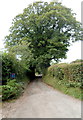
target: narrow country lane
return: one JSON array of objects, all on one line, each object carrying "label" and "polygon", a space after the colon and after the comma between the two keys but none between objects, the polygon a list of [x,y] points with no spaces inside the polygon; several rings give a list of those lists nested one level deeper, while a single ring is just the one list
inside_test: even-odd
[{"label": "narrow country lane", "polygon": [[19,99],[10,103],[7,103],[3,104],[3,117],[6,118],[81,118],[81,101],[73,98],[69,96],[65,95],[58,91],[45,84],[40,80],[42,79],[36,79],[36,80],[31,83],[30,83],[25,92]]}]

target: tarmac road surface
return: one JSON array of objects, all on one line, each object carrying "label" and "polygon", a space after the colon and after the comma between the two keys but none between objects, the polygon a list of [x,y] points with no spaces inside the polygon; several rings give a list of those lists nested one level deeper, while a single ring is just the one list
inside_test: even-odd
[{"label": "tarmac road surface", "polygon": [[55,90],[51,87],[42,82],[41,79],[36,79],[36,80],[29,84],[23,95],[17,100],[10,103],[5,103],[3,106],[3,117],[6,118],[81,118],[81,101],[79,100],[66,95],[56,90]]}]

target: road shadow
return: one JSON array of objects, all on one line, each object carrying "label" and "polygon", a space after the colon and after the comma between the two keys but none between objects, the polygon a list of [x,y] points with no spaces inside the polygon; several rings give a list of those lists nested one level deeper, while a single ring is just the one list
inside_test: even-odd
[{"label": "road shadow", "polygon": [[37,75],[39,76],[35,76],[35,80],[36,79],[42,78],[42,75]]},{"label": "road shadow", "polygon": [[35,79],[31,79],[30,82],[31,83],[35,81],[37,82],[41,80],[42,79],[42,75],[37,75],[33,78]]}]

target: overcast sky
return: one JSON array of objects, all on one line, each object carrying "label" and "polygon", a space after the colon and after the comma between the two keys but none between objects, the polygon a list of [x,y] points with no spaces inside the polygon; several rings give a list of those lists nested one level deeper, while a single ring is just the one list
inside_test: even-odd
[{"label": "overcast sky", "polygon": [[[0,33],[1,31],[0,40],[0,51],[3,47],[4,49],[3,40],[6,35],[8,35],[9,28],[11,27],[12,19],[17,15],[20,13],[22,13],[23,9],[27,7],[27,5],[33,2],[35,0],[1,0],[0,3],[0,18],[1,16],[0,21],[0,26],[1,30]],[[77,59],[81,59],[81,42],[77,42],[72,45],[71,46],[69,49],[69,52],[67,54],[67,59],[62,61],[63,62],[70,62]],[[63,5],[67,6],[67,7],[72,9],[74,13],[78,14],[76,16],[77,20],[81,22],[81,4],[82,0],[60,0],[58,1],[62,1]],[[45,1],[52,1],[50,0],[42,0]]]}]

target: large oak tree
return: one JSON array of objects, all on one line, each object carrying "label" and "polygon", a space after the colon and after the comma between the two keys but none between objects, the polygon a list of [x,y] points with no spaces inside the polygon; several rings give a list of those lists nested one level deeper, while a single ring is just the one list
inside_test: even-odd
[{"label": "large oak tree", "polygon": [[[23,52],[21,53],[24,58],[28,59],[27,62],[30,66],[29,66],[32,70],[32,68],[37,69],[42,69],[49,66],[50,62],[54,59],[56,61],[57,61],[62,58],[64,58],[66,57],[66,53],[68,50],[68,46],[70,46],[71,41],[76,42],[74,41],[81,40],[82,40],[82,31],[81,24],[77,21],[76,20],[75,15],[72,11],[72,10],[64,6],[60,3],[56,2],[49,2],[51,3],[45,2],[40,1],[38,2],[34,2],[34,3],[29,5],[28,7],[24,9],[23,13],[16,16],[13,20],[12,25],[10,29],[10,34],[5,38],[7,47],[11,48],[15,46],[21,45],[25,43],[25,49],[26,53],[23,54]],[[29,56],[30,54],[30,58]]]}]

